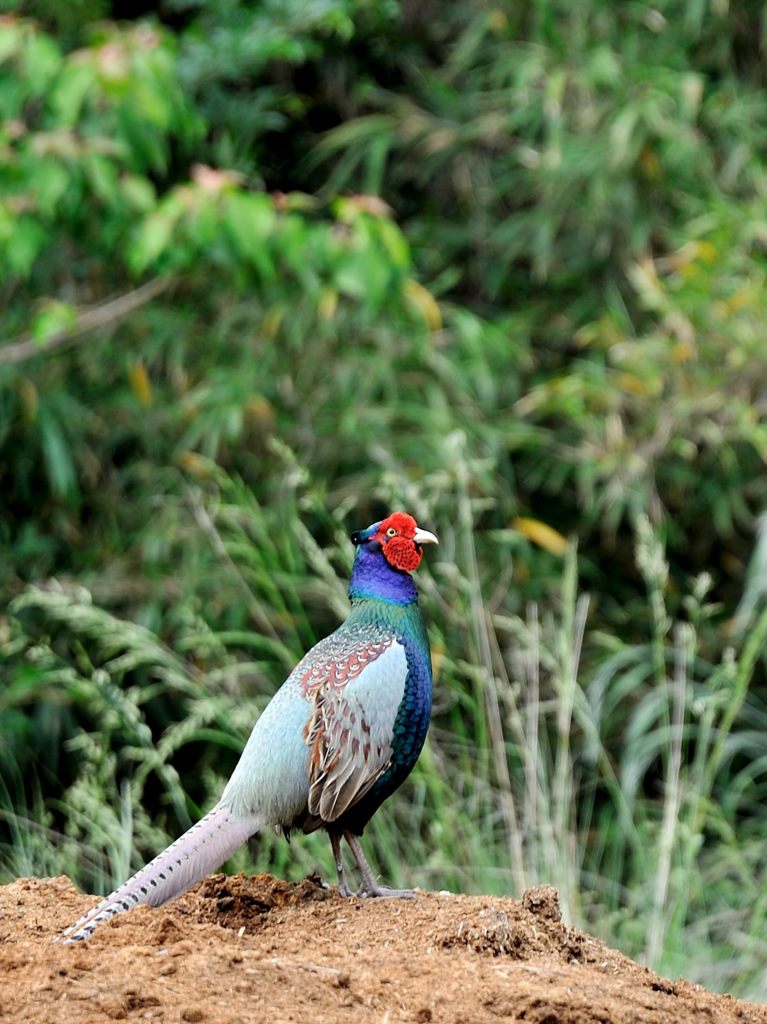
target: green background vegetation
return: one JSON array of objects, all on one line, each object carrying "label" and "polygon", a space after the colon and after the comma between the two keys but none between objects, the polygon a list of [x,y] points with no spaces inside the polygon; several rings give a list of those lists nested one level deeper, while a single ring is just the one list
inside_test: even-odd
[{"label": "green background vegetation", "polygon": [[[546,880],[558,886],[568,918],[663,971],[767,1000],[767,693],[762,585],[767,558],[755,525],[767,506],[767,88],[765,4],[756,0],[530,0],[497,4],[334,0],[166,0],[153,4],[41,1],[0,18],[0,877],[66,872],[90,890],[106,891],[193,821],[216,797],[259,710],[302,653],[345,615],[350,531],[402,506],[441,537],[418,574],[435,655],[436,705],[428,746],[413,776],[370,826],[368,847],[390,883],[507,894]],[[265,834],[230,866],[333,876],[324,837],[285,843]]]}]

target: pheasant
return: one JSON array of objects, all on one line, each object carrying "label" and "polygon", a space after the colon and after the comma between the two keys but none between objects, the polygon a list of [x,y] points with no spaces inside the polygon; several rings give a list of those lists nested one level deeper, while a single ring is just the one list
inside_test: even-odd
[{"label": "pheasant", "polygon": [[407,513],[397,512],[350,536],[357,549],[349,589],[351,609],[346,621],[305,655],[260,715],[217,805],[165,850],[61,934],[68,943],[88,939],[99,924],[142,903],[154,907],[167,903],[221,864],[256,831],[273,826],[287,837],[294,827],[308,833],[324,827],[329,834],[341,895],[351,895],[341,855],[342,839],[347,842],[362,879],[361,895],[371,897],[413,897],[412,890],[389,889],[377,881],[363,853],[359,838],[372,815],[409,775],[423,746],[430,718],[432,681],[429,645],[411,574],[420,564],[423,544],[439,542]]}]

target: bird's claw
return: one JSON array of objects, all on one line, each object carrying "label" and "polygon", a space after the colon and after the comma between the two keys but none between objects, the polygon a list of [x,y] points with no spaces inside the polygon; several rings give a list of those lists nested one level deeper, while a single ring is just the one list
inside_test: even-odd
[{"label": "bird's claw", "polygon": [[363,898],[389,898],[394,899],[398,898],[407,899],[412,899],[416,898],[416,894],[414,890],[408,889],[396,889],[381,885],[377,885],[373,887],[364,886],[358,891],[357,895]]}]

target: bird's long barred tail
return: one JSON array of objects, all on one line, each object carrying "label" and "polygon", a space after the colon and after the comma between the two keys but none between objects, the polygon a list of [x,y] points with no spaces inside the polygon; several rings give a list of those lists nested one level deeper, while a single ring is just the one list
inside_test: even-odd
[{"label": "bird's long barred tail", "polygon": [[183,893],[187,888],[218,867],[259,828],[259,822],[253,818],[235,818],[227,807],[219,804],[166,849],[62,933],[56,941],[76,942],[88,939],[98,925],[140,904],[159,906]]}]

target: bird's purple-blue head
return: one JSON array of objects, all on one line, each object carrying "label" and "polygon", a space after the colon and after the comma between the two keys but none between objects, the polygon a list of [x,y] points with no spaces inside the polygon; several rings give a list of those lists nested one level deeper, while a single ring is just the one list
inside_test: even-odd
[{"label": "bird's purple-blue head", "polygon": [[438,543],[437,536],[418,527],[415,519],[407,513],[393,512],[383,520],[372,525],[364,530],[352,532],[351,538],[353,543],[370,551],[380,550],[387,562],[392,568],[409,573],[418,568],[422,555],[422,544]]}]

